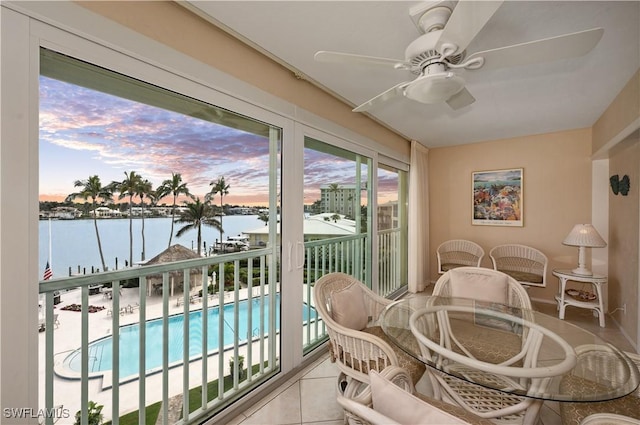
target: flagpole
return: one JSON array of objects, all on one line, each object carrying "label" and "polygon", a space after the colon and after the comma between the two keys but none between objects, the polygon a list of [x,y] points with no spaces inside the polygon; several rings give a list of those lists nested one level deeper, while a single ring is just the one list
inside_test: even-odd
[{"label": "flagpole", "polygon": [[51,226],[51,218],[49,218],[49,227],[48,231],[49,235],[49,248],[48,246],[49,252],[48,258],[49,262],[49,265],[52,269],[52,238],[51,233],[52,235]]}]

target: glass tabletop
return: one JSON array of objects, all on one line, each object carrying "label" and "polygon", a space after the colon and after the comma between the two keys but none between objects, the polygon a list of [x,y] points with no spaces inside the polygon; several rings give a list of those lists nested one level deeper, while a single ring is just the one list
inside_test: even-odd
[{"label": "glass tabletop", "polygon": [[559,319],[536,311],[468,299],[431,296],[433,297],[413,297],[397,301],[387,306],[381,318],[382,329],[392,342],[410,355],[426,364],[434,373],[459,379],[509,394],[556,401],[603,401],[618,398],[634,391],[640,382],[640,374],[633,362],[620,350],[590,332]]}]

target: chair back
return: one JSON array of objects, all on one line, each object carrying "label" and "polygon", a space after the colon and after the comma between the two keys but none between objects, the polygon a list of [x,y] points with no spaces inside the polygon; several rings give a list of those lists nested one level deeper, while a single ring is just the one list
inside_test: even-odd
[{"label": "chair back", "polygon": [[449,271],[442,275],[435,284],[432,295],[437,296],[470,298],[490,302],[494,302],[528,310],[533,310],[529,295],[519,282],[502,272],[490,269],[477,267],[461,267]]},{"label": "chair back", "polygon": [[453,268],[464,266],[474,266],[479,267],[485,254],[484,250],[479,245],[471,241],[458,239],[446,241],[439,245],[436,252],[438,264],[438,272],[441,274]]},{"label": "chair back", "polygon": [[505,273],[511,276],[524,285],[542,287],[546,287],[546,280],[548,260],[545,254],[535,248],[529,246],[516,244],[504,244],[492,248],[489,253],[494,269]]},{"label": "chair back", "polygon": [[375,334],[365,332],[368,325],[375,324],[384,309],[391,301],[377,295],[362,283],[353,277],[343,273],[329,273],[317,280],[313,290],[314,306],[319,316],[324,323],[329,337],[330,358],[347,377],[362,383],[369,383],[368,370],[382,370],[388,366],[399,364],[398,358],[390,345]]},{"label": "chair back", "polygon": [[[473,302],[457,302],[449,304],[431,304],[413,313],[410,319],[410,328],[419,345],[424,358],[436,369],[445,373],[432,373],[432,382],[436,398],[456,404],[481,417],[535,424],[542,402],[539,395],[544,394],[552,378],[562,375],[572,369],[576,363],[576,356],[572,347],[556,334],[524,317],[491,309],[478,310],[478,306]],[[502,358],[477,358],[472,352],[478,338],[488,341],[506,356]],[[557,363],[538,366],[538,357],[544,340],[549,340],[557,357]],[[499,389],[510,389],[529,396],[511,395]],[[506,339],[507,333],[513,333],[516,338]],[[493,387],[487,388],[488,382]]]}]

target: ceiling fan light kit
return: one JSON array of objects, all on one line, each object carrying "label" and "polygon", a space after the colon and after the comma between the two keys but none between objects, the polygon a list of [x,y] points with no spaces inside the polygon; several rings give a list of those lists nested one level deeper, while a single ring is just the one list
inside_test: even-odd
[{"label": "ceiling fan light kit", "polygon": [[455,4],[450,1],[432,1],[412,7],[409,12],[410,18],[422,34],[406,47],[404,60],[399,60],[336,52],[323,51],[316,53],[315,59],[324,62],[338,62],[390,67],[395,70],[408,71],[418,76],[412,80],[399,83],[355,108],[353,112],[365,112],[396,97],[404,97],[425,104],[446,103],[453,111],[468,106],[476,100],[465,86],[465,80],[454,71],[462,68],[468,71],[488,71],[504,67],[522,66],[585,55],[595,47],[602,36],[603,30],[599,28],[477,52],[467,56],[466,49],[495,13],[504,1],[459,1]]},{"label": "ceiling fan light kit", "polygon": [[465,82],[462,78],[449,71],[444,71],[445,68],[443,64],[434,64],[429,66],[427,71],[432,71],[434,67],[438,72],[427,72],[407,86],[404,93],[407,98],[426,104],[439,103],[447,100],[459,92],[464,88]]}]

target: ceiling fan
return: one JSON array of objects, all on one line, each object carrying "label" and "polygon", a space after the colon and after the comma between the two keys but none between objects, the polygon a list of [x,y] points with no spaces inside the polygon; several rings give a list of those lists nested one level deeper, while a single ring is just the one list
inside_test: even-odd
[{"label": "ceiling fan", "polygon": [[355,108],[353,112],[364,112],[392,98],[402,96],[423,103],[447,103],[454,111],[474,103],[475,99],[465,87],[465,80],[454,71],[459,69],[474,70],[486,70],[545,62],[585,55],[595,47],[604,32],[603,28],[598,28],[477,52],[467,56],[466,48],[500,7],[504,1],[458,1],[454,8],[455,2],[450,0],[422,4],[410,9],[410,17],[423,34],[406,47],[404,60],[391,59],[337,52],[320,51],[315,54],[315,60],[321,62],[346,63],[391,67],[398,70],[409,71],[418,77],[396,85]]}]

